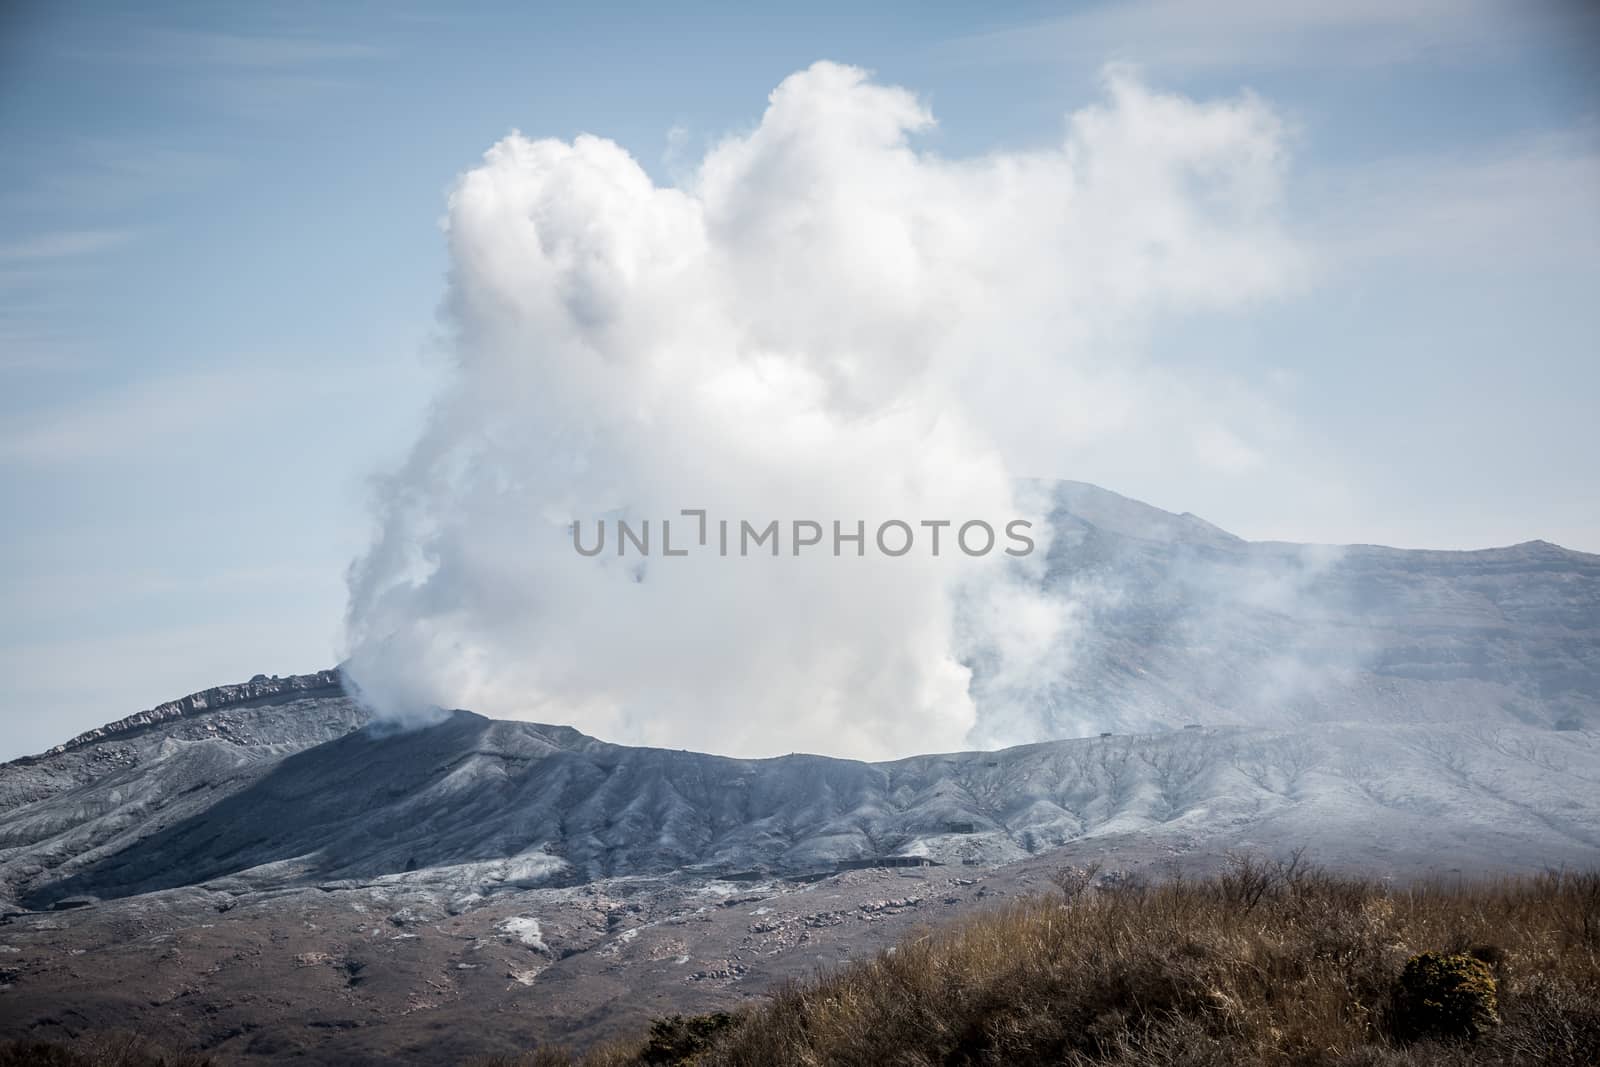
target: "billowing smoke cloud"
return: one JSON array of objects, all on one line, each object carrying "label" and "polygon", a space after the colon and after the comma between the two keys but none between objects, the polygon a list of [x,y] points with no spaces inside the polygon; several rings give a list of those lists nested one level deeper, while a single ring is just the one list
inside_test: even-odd
[{"label": "billowing smoke cloud", "polygon": [[[402,719],[439,705],[570,724],[608,739],[752,755],[808,750],[871,758],[950,748],[997,735],[1027,741],[1027,712],[1006,702],[1070,660],[1079,616],[1070,600],[1036,593],[1047,533],[1015,475],[1069,472],[1073,454],[1143,405],[1182,442],[1246,463],[1250,447],[1171,382],[1129,360],[1153,315],[1229,306],[1275,291],[1297,262],[1278,221],[1282,128],[1254,98],[1204,104],[1147,90],[1127,72],[1108,73],[1105,101],[1072,114],[1059,146],[955,160],[918,150],[912,142],[934,119],[910,92],[873,83],[862,70],[821,62],[781,83],[755,130],[717,144],[681,188],[659,187],[621,146],[593,135],[567,142],[507,136],[461,179],[448,203],[449,301],[457,370],[407,463],[382,482],[379,537],[351,570],[350,673],[377,708]],[[661,556],[661,519],[681,546],[695,529],[681,509],[784,526],[783,554]],[[1000,530],[1015,516],[1034,519],[1035,554],[971,556],[929,552],[923,520],[986,520]],[[579,556],[568,529],[621,518],[655,527],[655,554]],[[788,523],[867,523],[868,553],[790,552]],[[914,551],[888,559],[869,545],[874,528],[892,518],[918,529]],[[977,640],[988,661],[977,693],[968,667]]]}]

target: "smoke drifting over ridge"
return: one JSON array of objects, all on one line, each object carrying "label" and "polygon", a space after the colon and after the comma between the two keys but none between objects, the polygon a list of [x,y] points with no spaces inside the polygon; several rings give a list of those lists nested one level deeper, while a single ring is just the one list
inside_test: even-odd
[{"label": "smoke drifting over ridge", "polygon": [[[1074,602],[1036,591],[1049,533],[1017,474],[1071,473],[1073,450],[1128,425],[1130,410],[1178,425],[1185,440],[1227,463],[1251,463],[1252,450],[1216,413],[1182,403],[1183,383],[1141,367],[1131,356],[1148,321],[1165,312],[1229,307],[1276,292],[1300,265],[1279,217],[1284,131],[1269,109],[1251,97],[1203,104],[1149,90],[1128,72],[1109,71],[1104,101],[1071,114],[1061,145],[950,160],[913,147],[934,119],[909,91],[876,84],[856,68],[821,62],[781,83],[757,127],[713,147],[682,188],[660,188],[618,144],[585,135],[570,143],[509,135],[456,185],[446,219],[452,265],[447,310],[458,367],[407,462],[381,482],[378,537],[350,572],[349,672],[369,701],[395,719],[424,717],[435,704],[570,724],[608,739],[756,756],[800,750],[873,758],[958,748],[976,739],[1029,740],[1029,712],[1005,699],[1068,667],[1081,617]],[[685,507],[752,522],[878,522],[1032,518],[1039,551],[1028,557],[907,554],[768,556],[582,557],[572,549],[572,521],[677,519]],[[966,665],[977,633],[986,645],[988,686],[974,693]]]}]

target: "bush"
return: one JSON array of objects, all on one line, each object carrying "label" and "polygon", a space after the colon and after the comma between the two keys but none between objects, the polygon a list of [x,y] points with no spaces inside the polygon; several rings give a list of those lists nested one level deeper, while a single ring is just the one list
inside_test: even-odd
[{"label": "bush", "polygon": [[677,1015],[652,1021],[648,1039],[638,1055],[642,1064],[678,1066],[694,1063],[700,1055],[710,1050],[717,1039],[736,1024],[736,1018],[728,1013],[718,1012],[704,1015],[688,1016]]},{"label": "bush", "polygon": [[1495,980],[1488,964],[1471,955],[1431,953],[1414,955],[1407,962],[1396,984],[1395,999],[1396,1033],[1403,1039],[1412,1040],[1422,1037],[1475,1038],[1499,1023]]}]

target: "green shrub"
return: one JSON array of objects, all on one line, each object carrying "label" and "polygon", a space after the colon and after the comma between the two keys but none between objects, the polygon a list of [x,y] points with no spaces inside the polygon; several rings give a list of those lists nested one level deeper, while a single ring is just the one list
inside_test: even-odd
[{"label": "green shrub", "polygon": [[656,1065],[684,1065],[694,1063],[697,1057],[711,1049],[716,1040],[737,1023],[735,1017],[722,1011],[710,1014],[693,1016],[676,1015],[652,1021],[648,1038],[638,1057],[642,1063]]},{"label": "green shrub", "polygon": [[1409,958],[1396,986],[1396,1027],[1398,1035],[1407,1039],[1423,1037],[1476,1037],[1499,1022],[1495,980],[1490,968],[1484,961],[1467,954],[1424,953]]}]

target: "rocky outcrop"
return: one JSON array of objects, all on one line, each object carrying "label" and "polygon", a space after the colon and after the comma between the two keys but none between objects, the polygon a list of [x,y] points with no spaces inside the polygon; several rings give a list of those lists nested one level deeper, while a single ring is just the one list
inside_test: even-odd
[{"label": "rocky outcrop", "polygon": [[129,843],[238,789],[289,755],[345,735],[369,722],[369,710],[343,693],[335,670],[277,679],[261,676],[242,684],[216,687],[120,720],[84,734],[48,752],[0,764],[0,898],[10,884],[93,851]]},{"label": "rocky outcrop", "polygon": [[283,677],[257,675],[247,682],[213,687],[128,716],[78,735],[38,756],[24,757],[14,762],[32,762],[44,757],[61,754],[87,745],[145,729],[171,720],[228,707],[273,698],[285,697],[342,695],[344,691],[340,672],[335,668],[308,674]]}]

